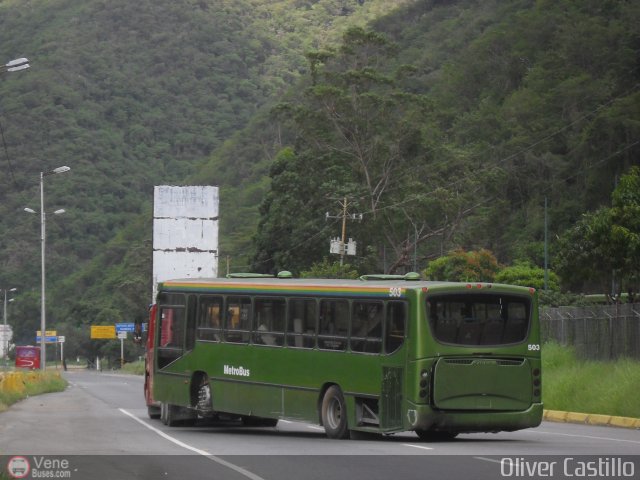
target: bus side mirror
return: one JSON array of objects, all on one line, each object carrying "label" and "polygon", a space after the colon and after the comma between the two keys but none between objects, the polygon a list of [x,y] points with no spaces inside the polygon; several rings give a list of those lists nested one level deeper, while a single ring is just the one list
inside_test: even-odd
[{"label": "bus side mirror", "polygon": [[136,322],[134,327],[133,338],[134,343],[139,344],[142,342],[142,325],[140,322]]}]

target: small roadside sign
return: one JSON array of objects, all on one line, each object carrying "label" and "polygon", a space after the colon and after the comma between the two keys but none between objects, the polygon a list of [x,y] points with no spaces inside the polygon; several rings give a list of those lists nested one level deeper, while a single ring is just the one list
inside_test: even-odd
[{"label": "small roadside sign", "polygon": [[114,325],[91,325],[91,339],[116,339],[116,330]]},{"label": "small roadside sign", "polygon": [[[55,330],[46,330],[45,332],[45,336],[47,337],[52,336],[57,336],[57,331]],[[40,336],[41,334],[41,330],[37,330],[36,332],[36,336]]]},{"label": "small roadside sign", "polygon": [[65,343],[65,336],[58,336],[58,343]]},{"label": "small roadside sign", "polygon": [[135,324],[133,323],[116,323],[115,328],[116,326],[116,332],[134,332],[135,328]]},{"label": "small roadside sign", "polygon": [[127,331],[120,331],[116,333],[118,334],[117,335],[118,339],[127,339]]},{"label": "small roadside sign", "polygon": [[[57,343],[58,337],[56,336],[45,335],[45,343]],[[36,343],[38,343],[38,345],[41,341],[41,336],[38,334],[36,337]]]}]

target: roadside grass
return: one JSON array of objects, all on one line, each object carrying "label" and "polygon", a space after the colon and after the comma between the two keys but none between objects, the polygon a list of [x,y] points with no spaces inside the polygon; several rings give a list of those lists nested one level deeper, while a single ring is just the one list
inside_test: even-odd
[{"label": "roadside grass", "polygon": [[4,411],[11,405],[27,397],[46,393],[63,391],[67,385],[66,380],[60,376],[58,372],[26,372],[12,375],[20,375],[20,380],[9,382],[5,379],[0,384],[0,412]]},{"label": "roadside grass", "polygon": [[556,343],[546,343],[542,350],[543,377],[543,400],[545,409],[640,418],[640,402],[638,402],[638,390],[640,386],[640,361],[625,358],[614,361],[595,361],[578,359],[573,348],[560,345]]},{"label": "roadside grass", "polygon": [[144,360],[137,361],[126,363],[124,365],[120,372],[125,373],[137,375],[144,375],[145,371],[145,367]]}]

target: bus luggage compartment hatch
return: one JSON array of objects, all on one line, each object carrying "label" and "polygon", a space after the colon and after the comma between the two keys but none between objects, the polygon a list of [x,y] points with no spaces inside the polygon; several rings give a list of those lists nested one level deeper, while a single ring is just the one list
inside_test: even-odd
[{"label": "bus luggage compartment hatch", "polygon": [[523,358],[474,358],[440,358],[436,365],[434,374],[433,397],[435,407],[444,410],[477,410],[522,411],[530,407],[532,400],[532,376],[529,361]]}]

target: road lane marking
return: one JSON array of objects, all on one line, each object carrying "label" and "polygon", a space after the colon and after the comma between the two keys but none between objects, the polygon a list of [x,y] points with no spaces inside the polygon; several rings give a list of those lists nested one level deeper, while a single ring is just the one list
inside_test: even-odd
[{"label": "road lane marking", "polygon": [[402,444],[405,446],[421,449],[428,450],[433,450],[433,448],[431,447],[424,446],[420,445],[408,444]]},{"label": "road lane marking", "polygon": [[537,434],[556,435],[561,436],[574,437],[590,439],[598,440],[602,440],[622,442],[637,444],[640,444],[640,441],[613,438],[594,436],[575,434],[560,433],[556,432],[534,431],[527,431],[522,433]]},{"label": "road lane marking", "polygon": [[140,419],[133,414],[124,409],[120,408],[118,410],[154,432],[164,438],[174,443],[179,446],[204,456],[211,456],[212,454],[208,452],[189,445],[176,439],[156,428],[150,425],[144,421]]},{"label": "road lane marking", "polygon": [[263,478],[247,470],[232,463],[226,461],[208,452],[189,445],[171,436],[140,419],[133,414],[124,409],[120,408],[118,410],[155,433],[162,437],[183,448],[187,449],[205,457],[246,477],[252,480],[264,480]]},{"label": "road lane marking", "polygon": [[503,463],[503,460],[491,459],[491,458],[475,456],[473,458],[484,461],[501,464]]}]

